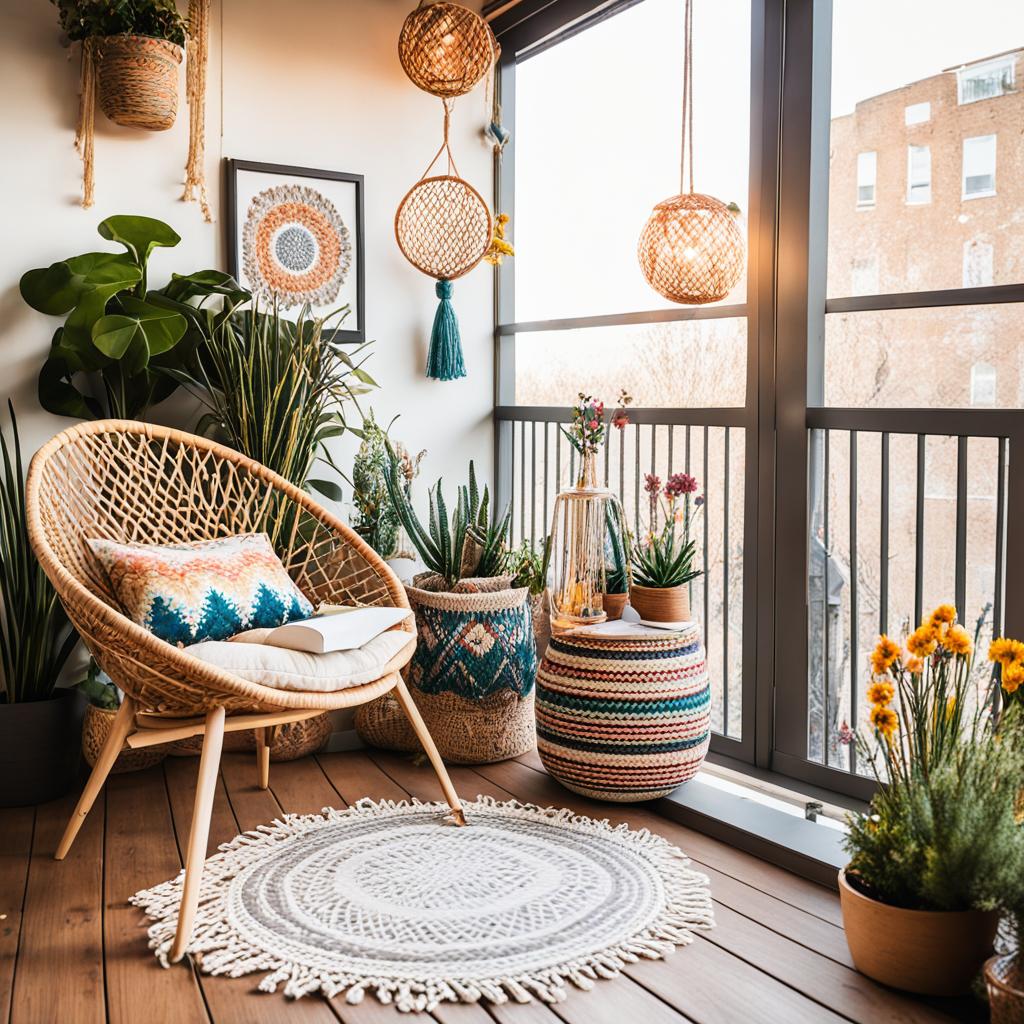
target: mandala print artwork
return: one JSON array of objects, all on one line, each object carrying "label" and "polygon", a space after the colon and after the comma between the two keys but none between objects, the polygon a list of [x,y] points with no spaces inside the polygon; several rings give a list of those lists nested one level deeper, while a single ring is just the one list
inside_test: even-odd
[{"label": "mandala print artwork", "polygon": [[[326,809],[322,815],[289,816],[236,838],[205,863],[196,924],[188,947],[204,973],[233,976],[262,971],[260,990],[298,997],[317,992],[358,1004],[367,992],[403,1011],[429,1011],[442,1002],[561,1001],[572,984],[585,990],[642,959],[660,959],[692,941],[694,931],[714,926],[708,878],[692,869],[684,853],[659,836],[560,810],[482,798],[464,805],[468,826],[458,829],[445,821],[446,805],[364,800],[344,811]],[[149,943],[165,966],[176,927],[183,875],[132,897],[152,920]]]},{"label": "mandala print artwork", "polygon": [[328,306],[335,302],[351,267],[352,249],[349,230],[331,201],[315,189],[297,185],[283,185],[269,188],[256,195],[249,207],[242,235],[242,257],[244,272],[254,293],[286,309],[307,303],[313,306]]}]

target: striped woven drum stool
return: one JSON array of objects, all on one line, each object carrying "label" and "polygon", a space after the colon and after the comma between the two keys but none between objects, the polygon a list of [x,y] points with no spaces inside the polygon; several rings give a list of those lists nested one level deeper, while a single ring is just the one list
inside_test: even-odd
[{"label": "striped woven drum stool", "polygon": [[706,660],[699,627],[695,623],[682,632],[651,639],[616,639],[609,637],[569,635],[552,637],[537,675],[536,703],[538,752],[549,773],[569,789],[586,796],[609,801],[646,800],[664,796],[696,773],[707,751],[710,737],[710,693]]}]

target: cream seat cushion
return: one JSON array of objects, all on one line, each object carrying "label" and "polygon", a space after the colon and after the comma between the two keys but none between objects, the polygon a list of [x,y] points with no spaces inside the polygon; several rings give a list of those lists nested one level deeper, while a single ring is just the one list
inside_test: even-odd
[{"label": "cream seat cushion", "polygon": [[415,636],[403,630],[388,630],[358,649],[317,654],[296,651],[267,645],[263,642],[271,629],[255,629],[238,634],[228,641],[205,641],[184,648],[190,655],[248,681],[276,689],[313,692],[333,692],[373,682],[382,676],[384,667],[407,647],[415,643]]}]

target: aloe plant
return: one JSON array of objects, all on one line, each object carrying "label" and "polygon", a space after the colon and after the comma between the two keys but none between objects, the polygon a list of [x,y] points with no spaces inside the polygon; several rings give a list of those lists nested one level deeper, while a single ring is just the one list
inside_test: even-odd
[{"label": "aloe plant", "polygon": [[40,372],[38,387],[40,404],[51,413],[83,419],[106,417],[136,418],[174,392],[177,382],[160,369],[189,360],[191,353],[179,347],[188,325],[185,315],[154,300],[148,289],[148,262],[155,247],[175,247],[181,239],[165,222],[142,216],[113,216],[99,223],[98,234],[125,247],[124,253],[94,252],[72,257],[25,273],[20,280],[21,297],[33,308],[47,315],[66,317],[52,337],[50,352]]},{"label": "aloe plant", "polygon": [[386,479],[389,497],[401,523],[428,570],[439,575],[450,589],[464,577],[501,575],[505,568],[511,510],[507,509],[498,520],[490,516],[490,498],[487,486],[480,490],[472,461],[469,466],[469,484],[458,488],[456,507],[449,517],[441,479],[430,489],[428,523],[423,526],[401,484],[399,460],[389,442],[388,449],[390,464]]},{"label": "aloe plant", "polygon": [[52,696],[60,671],[78,640],[50,582],[34,555],[28,541],[23,465],[20,441],[13,405],[8,401],[13,439],[13,449],[0,431],[0,457],[3,473],[0,483],[0,597],[3,607],[0,616],[0,665],[3,671],[3,689],[0,694],[4,703],[17,703],[47,699]]},{"label": "aloe plant", "polygon": [[607,546],[606,554],[609,558],[605,573],[605,592],[609,594],[623,594],[629,591],[631,551],[630,538],[618,509],[608,502],[605,507]]}]

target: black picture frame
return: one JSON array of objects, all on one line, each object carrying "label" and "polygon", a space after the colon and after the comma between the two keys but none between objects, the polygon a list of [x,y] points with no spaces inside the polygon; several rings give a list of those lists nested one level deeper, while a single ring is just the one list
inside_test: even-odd
[{"label": "black picture frame", "polygon": [[229,158],[224,159],[225,230],[227,272],[241,282],[238,256],[240,249],[239,233],[241,226],[238,208],[238,177],[240,172],[252,172],[277,176],[288,180],[309,179],[352,184],[355,190],[355,218],[353,251],[355,258],[355,328],[339,327],[324,332],[331,340],[349,343],[362,343],[366,341],[365,304],[365,252],[364,175],[354,173]]}]

